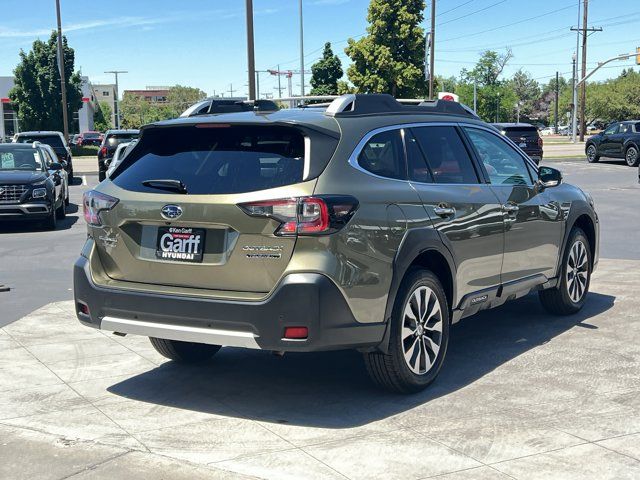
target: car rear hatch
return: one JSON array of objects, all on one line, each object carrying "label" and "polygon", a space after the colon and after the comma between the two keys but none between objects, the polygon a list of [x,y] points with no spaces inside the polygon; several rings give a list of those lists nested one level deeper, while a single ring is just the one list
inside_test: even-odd
[{"label": "car rear hatch", "polygon": [[[106,275],[117,281],[177,287],[242,292],[269,292],[281,276],[293,252],[297,236],[279,236],[275,234],[282,223],[272,217],[250,215],[239,204],[313,195],[319,163],[326,165],[337,144],[337,138],[291,126],[218,124],[209,123],[151,127],[144,130],[140,140],[112,175],[109,181],[99,187],[100,192],[118,199],[116,205],[100,214],[101,227],[92,227],[98,253]],[[310,168],[312,151],[316,157],[315,168]]]},{"label": "car rear hatch", "polygon": [[510,127],[505,127],[504,129],[506,136],[516,143],[521,148],[524,150],[539,150],[541,147],[539,140],[540,139],[537,128],[533,126],[512,126]]}]

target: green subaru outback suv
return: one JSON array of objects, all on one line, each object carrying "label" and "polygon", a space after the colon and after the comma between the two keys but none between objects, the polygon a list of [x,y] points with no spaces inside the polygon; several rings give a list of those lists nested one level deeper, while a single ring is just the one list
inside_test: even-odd
[{"label": "green subaru outback suv", "polygon": [[84,196],[84,215],[88,225],[88,239],[74,268],[75,300],[78,318],[83,324],[108,331],[148,336],[156,350],[172,360],[190,362],[209,360],[223,345],[284,352],[355,348],[363,353],[371,378],[383,387],[401,392],[419,391],[434,380],[446,356],[450,325],[481,310],[492,308],[536,290],[545,309],[555,314],[573,314],[582,308],[598,258],[599,223],[590,195],[562,181],[561,172],[545,166],[537,167],[518,147],[459,103],[443,101],[404,105],[387,95],[344,95],[325,108],[304,108],[266,112],[261,110],[175,119],[143,127],[139,141],[111,176]]}]

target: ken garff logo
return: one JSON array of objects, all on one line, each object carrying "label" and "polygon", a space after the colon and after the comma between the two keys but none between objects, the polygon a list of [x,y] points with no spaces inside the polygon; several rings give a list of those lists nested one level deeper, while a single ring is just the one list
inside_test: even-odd
[{"label": "ken garff logo", "polygon": [[183,211],[181,207],[177,205],[169,204],[161,208],[161,213],[162,217],[168,220],[173,220],[178,218],[182,215]]}]

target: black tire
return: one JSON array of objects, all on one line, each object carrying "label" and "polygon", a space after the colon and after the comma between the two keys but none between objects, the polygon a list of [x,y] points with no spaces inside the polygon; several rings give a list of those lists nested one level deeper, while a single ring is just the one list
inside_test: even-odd
[{"label": "black tire", "polygon": [[[56,210],[56,216],[58,220],[62,220],[62,219],[66,218],[66,202],[64,198],[64,196],[61,200],[60,205]],[[64,193],[63,191],[63,195],[66,195],[65,191]]]},{"label": "black tire", "polygon": [[150,341],[152,345],[158,353],[171,360],[184,363],[197,363],[204,362],[210,359],[220,350],[221,346],[197,343],[163,339],[149,337]]},{"label": "black tire", "polygon": [[586,153],[587,161],[590,163],[596,163],[599,161],[600,157],[597,153],[597,147],[593,144],[589,144],[586,149]]},{"label": "black tire", "polygon": [[637,167],[640,163],[640,155],[637,147],[633,146],[629,146],[625,152],[625,161],[629,167]]},{"label": "black tire", "polygon": [[47,230],[56,230],[57,226],[57,211],[55,208],[55,203],[52,207],[49,217],[45,220],[44,225]]},{"label": "black tire", "polygon": [[[570,315],[580,311],[586,299],[589,289],[592,267],[592,261],[589,240],[580,228],[574,227],[570,234],[563,256],[558,283],[556,287],[540,291],[539,298],[544,308],[550,313],[557,315]],[[571,267],[569,258],[574,247],[578,242],[582,243],[585,249],[585,256],[586,278],[584,284],[584,289],[576,302],[576,296],[570,290],[570,277],[574,277],[574,282],[578,281],[574,268],[573,273],[568,271]]]},{"label": "black tire", "polygon": [[[370,376],[375,383],[386,390],[402,393],[414,393],[424,389],[435,380],[443,363],[446,353],[449,336],[449,309],[446,297],[440,281],[433,273],[427,270],[411,269],[406,275],[397,294],[390,323],[390,341],[388,355],[381,352],[372,352],[364,354],[365,363]],[[439,319],[441,332],[431,331],[424,329],[407,336],[403,340],[403,324],[410,319],[405,314],[405,308],[411,308],[410,303],[415,295],[422,287],[426,287],[427,291],[431,292],[437,300],[439,305]],[[432,362],[429,368],[425,365],[425,372],[419,373],[414,372],[405,358],[404,350],[412,350],[411,359],[415,358],[416,366],[420,367],[421,354],[425,352],[424,358]],[[421,335],[429,337],[431,341],[424,340],[432,345],[439,340],[439,348],[432,360],[433,350],[429,350],[426,343],[420,344]],[[431,308],[429,298],[425,312],[425,318]],[[427,321],[425,325],[432,323],[434,316],[431,321]]]},{"label": "black tire", "polygon": [[106,178],[106,171],[104,171],[100,170],[98,174],[99,182],[101,182],[105,180]]},{"label": "black tire", "polygon": [[65,201],[64,199],[65,206],[69,206],[70,204],[69,192],[68,189],[65,192]]}]

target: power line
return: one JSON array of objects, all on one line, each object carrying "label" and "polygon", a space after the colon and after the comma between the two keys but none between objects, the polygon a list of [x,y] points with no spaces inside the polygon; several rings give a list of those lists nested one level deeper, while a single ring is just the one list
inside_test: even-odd
[{"label": "power line", "polygon": [[490,5],[464,15],[448,20],[445,22],[440,23],[439,26],[445,25],[470,16],[481,12],[489,9],[506,2],[508,0],[501,0],[499,1],[494,3]]},{"label": "power line", "polygon": [[452,41],[455,40],[480,35],[484,33],[489,33],[501,29],[506,28],[540,18],[572,8],[574,8],[574,5],[571,5],[547,12],[542,14],[527,18],[514,22],[495,27],[481,31],[466,34],[461,36],[440,40],[440,42]]}]

